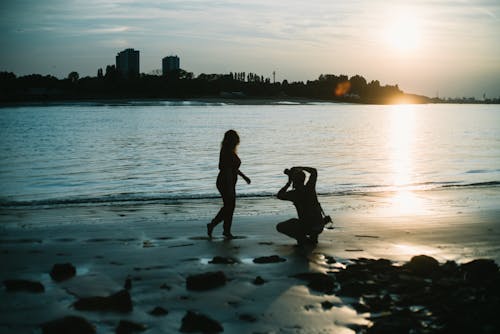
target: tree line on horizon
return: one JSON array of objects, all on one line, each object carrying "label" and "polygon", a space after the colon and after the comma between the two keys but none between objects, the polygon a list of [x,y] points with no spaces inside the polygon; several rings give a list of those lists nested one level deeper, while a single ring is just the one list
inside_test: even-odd
[{"label": "tree line on horizon", "polygon": [[361,75],[348,76],[344,75],[322,74],[315,80],[289,82],[285,79],[281,82],[271,82],[271,79],[255,73],[233,72],[226,74],[200,74],[195,77],[192,72],[188,72],[182,69],[170,72],[165,76],[146,74],[125,78],[117,71],[114,65],[107,65],[105,73],[100,69],[96,77],[80,77],[77,72],[71,72],[63,80],[50,75],[33,74],[19,77],[10,72],[0,72],[0,102],[69,100],[84,99],[115,99],[138,98],[152,99],[161,98],[185,99],[194,98],[260,99],[285,98],[310,99],[343,102],[384,104],[405,102],[412,103],[445,102],[413,94],[406,94],[396,85],[381,85],[378,80],[368,81]]}]

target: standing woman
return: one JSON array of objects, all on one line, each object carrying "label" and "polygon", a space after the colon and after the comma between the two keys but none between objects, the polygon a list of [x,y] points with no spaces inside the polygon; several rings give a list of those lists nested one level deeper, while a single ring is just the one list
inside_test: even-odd
[{"label": "standing woman", "polygon": [[212,232],[216,225],[223,221],[223,234],[225,238],[229,239],[233,238],[231,231],[232,220],[235,207],[236,193],[235,189],[238,175],[240,175],[249,185],[251,181],[248,177],[239,170],[241,162],[236,152],[240,139],[236,131],[232,130],[228,130],[224,136],[221,146],[219,161],[219,173],[217,179],[216,186],[222,197],[223,201],[223,206],[213,220],[207,226],[207,233],[209,237],[212,237]]}]

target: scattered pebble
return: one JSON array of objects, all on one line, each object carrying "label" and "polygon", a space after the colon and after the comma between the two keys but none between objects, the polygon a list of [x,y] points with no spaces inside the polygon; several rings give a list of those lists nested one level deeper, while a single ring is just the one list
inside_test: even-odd
[{"label": "scattered pebble", "polygon": [[116,334],[130,334],[132,333],[145,331],[147,328],[144,324],[140,324],[126,320],[120,320],[120,321],[116,329]]},{"label": "scattered pebble", "polygon": [[189,290],[202,291],[211,289],[216,288],[222,286],[226,284],[227,279],[225,275],[221,270],[216,272],[209,272],[201,274],[193,275],[187,277],[186,284],[186,288]]},{"label": "scattered pebble", "polygon": [[57,282],[59,282],[70,279],[76,275],[76,268],[70,263],[65,263],[61,264],[54,264],[51,271],[50,270],[50,275],[53,280]]},{"label": "scattered pebble", "polygon": [[84,318],[79,316],[67,316],[62,318],[47,322],[41,325],[43,334],[53,334],[70,333],[87,334],[91,334],[96,333],[95,327]]},{"label": "scattered pebble", "polygon": [[3,283],[6,288],[7,292],[17,292],[21,291],[37,293],[41,293],[45,291],[45,289],[43,285],[39,282],[19,279],[12,279],[8,280],[4,280]]},{"label": "scattered pebble", "polygon": [[168,314],[168,311],[165,309],[161,307],[157,306],[152,310],[148,313],[154,316],[163,316]]},{"label": "scattered pebble", "polygon": [[121,312],[123,313],[132,311],[133,307],[131,298],[129,292],[126,290],[122,290],[114,294],[107,297],[93,297],[81,298],[72,305],[78,310],[91,311],[108,311]]},{"label": "scattered pebble", "polygon": [[182,320],[182,324],[180,330],[182,332],[190,333],[195,332],[212,333],[216,333],[221,332],[224,330],[220,323],[212,319],[205,315],[191,311],[188,311]]},{"label": "scattered pebble", "polygon": [[284,258],[280,257],[277,255],[270,255],[272,256],[267,256],[255,258],[253,261],[255,263],[261,264],[272,263],[284,262],[287,260]]},{"label": "scattered pebble", "polygon": [[301,273],[293,276],[294,277],[308,282],[308,287],[316,291],[328,294],[332,294],[334,290],[335,285],[335,281],[333,277],[329,275],[321,273]]},{"label": "scattered pebble", "polygon": [[267,282],[267,281],[262,278],[261,276],[258,276],[254,279],[253,284],[258,285],[262,285]]},{"label": "scattered pebble", "polygon": [[235,264],[240,262],[236,259],[231,257],[226,257],[216,256],[208,263],[215,264]]},{"label": "scattered pebble", "polygon": [[257,318],[254,316],[250,314],[243,314],[239,316],[239,319],[243,321],[252,323],[257,321]]}]

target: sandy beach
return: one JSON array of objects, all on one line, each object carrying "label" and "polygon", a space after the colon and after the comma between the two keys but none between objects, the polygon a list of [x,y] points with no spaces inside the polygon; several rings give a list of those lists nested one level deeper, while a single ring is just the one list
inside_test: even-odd
[{"label": "sandy beach", "polygon": [[[100,333],[117,333],[120,321],[127,320],[140,327],[126,328],[124,332],[167,333],[178,332],[188,311],[204,315],[218,323],[226,333],[352,333],[376,332],[377,316],[384,312],[359,308],[360,298],[346,292],[340,273],[364,258],[390,260],[394,268],[400,268],[415,255],[427,255],[442,263],[453,260],[459,265],[482,257],[500,262],[500,246],[499,211],[485,199],[481,208],[449,209],[439,215],[431,211],[419,216],[383,213],[384,201],[367,209],[370,200],[361,197],[348,199],[322,198],[324,205],[334,215],[335,229],[323,231],[317,248],[301,248],[274,230],[275,224],[294,214],[290,207],[275,213],[266,211],[266,199],[243,199],[239,201],[233,229],[236,239],[228,241],[220,237],[221,231],[216,229],[212,240],[207,238],[205,225],[211,213],[215,212],[219,201],[190,201],[186,203],[65,207],[24,210],[14,208],[2,210],[1,221],[0,254],[2,266],[1,281],[20,279],[42,283],[44,292],[9,291],[6,286],[0,290],[0,333],[26,333],[41,332],[41,324],[70,315],[83,317]],[[76,310],[75,302],[84,297],[108,296],[123,290],[127,281],[133,309],[126,312],[107,310]],[[187,280],[189,276],[222,271],[224,279],[221,285],[201,291],[188,288]],[[71,263],[76,269],[76,275],[59,282],[49,276],[54,264]],[[316,285],[305,273],[320,273],[335,280],[331,290],[327,289],[328,281]],[[277,262],[255,263],[255,259],[274,255]],[[434,202],[442,195],[438,192],[430,196]],[[430,325],[425,332],[439,332]],[[255,214],[256,206],[266,214]],[[349,210],[346,206],[366,208]],[[383,287],[376,294],[383,295]]]}]

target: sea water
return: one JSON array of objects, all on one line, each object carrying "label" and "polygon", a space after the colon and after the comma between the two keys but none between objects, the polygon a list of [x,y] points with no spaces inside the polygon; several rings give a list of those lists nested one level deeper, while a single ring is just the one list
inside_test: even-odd
[{"label": "sea water", "polygon": [[288,180],[282,170],[295,166],[311,166],[318,170],[317,192],[323,196],[347,196],[399,191],[431,191],[437,189],[498,189],[500,184],[500,105],[465,105],[443,104],[411,105],[368,105],[321,103],[290,103],[285,101],[258,105],[243,105],[186,101],[129,101],[116,103],[76,103],[23,106],[3,106],[0,110],[0,208],[19,207],[79,205],[104,205],[116,203],[169,203],[173,201],[213,199],[219,196],[215,186],[220,145],[225,130],[236,129],[242,140],[237,152],[242,161],[241,170],[253,180],[250,186],[240,179],[236,189],[239,197],[272,197]]}]

